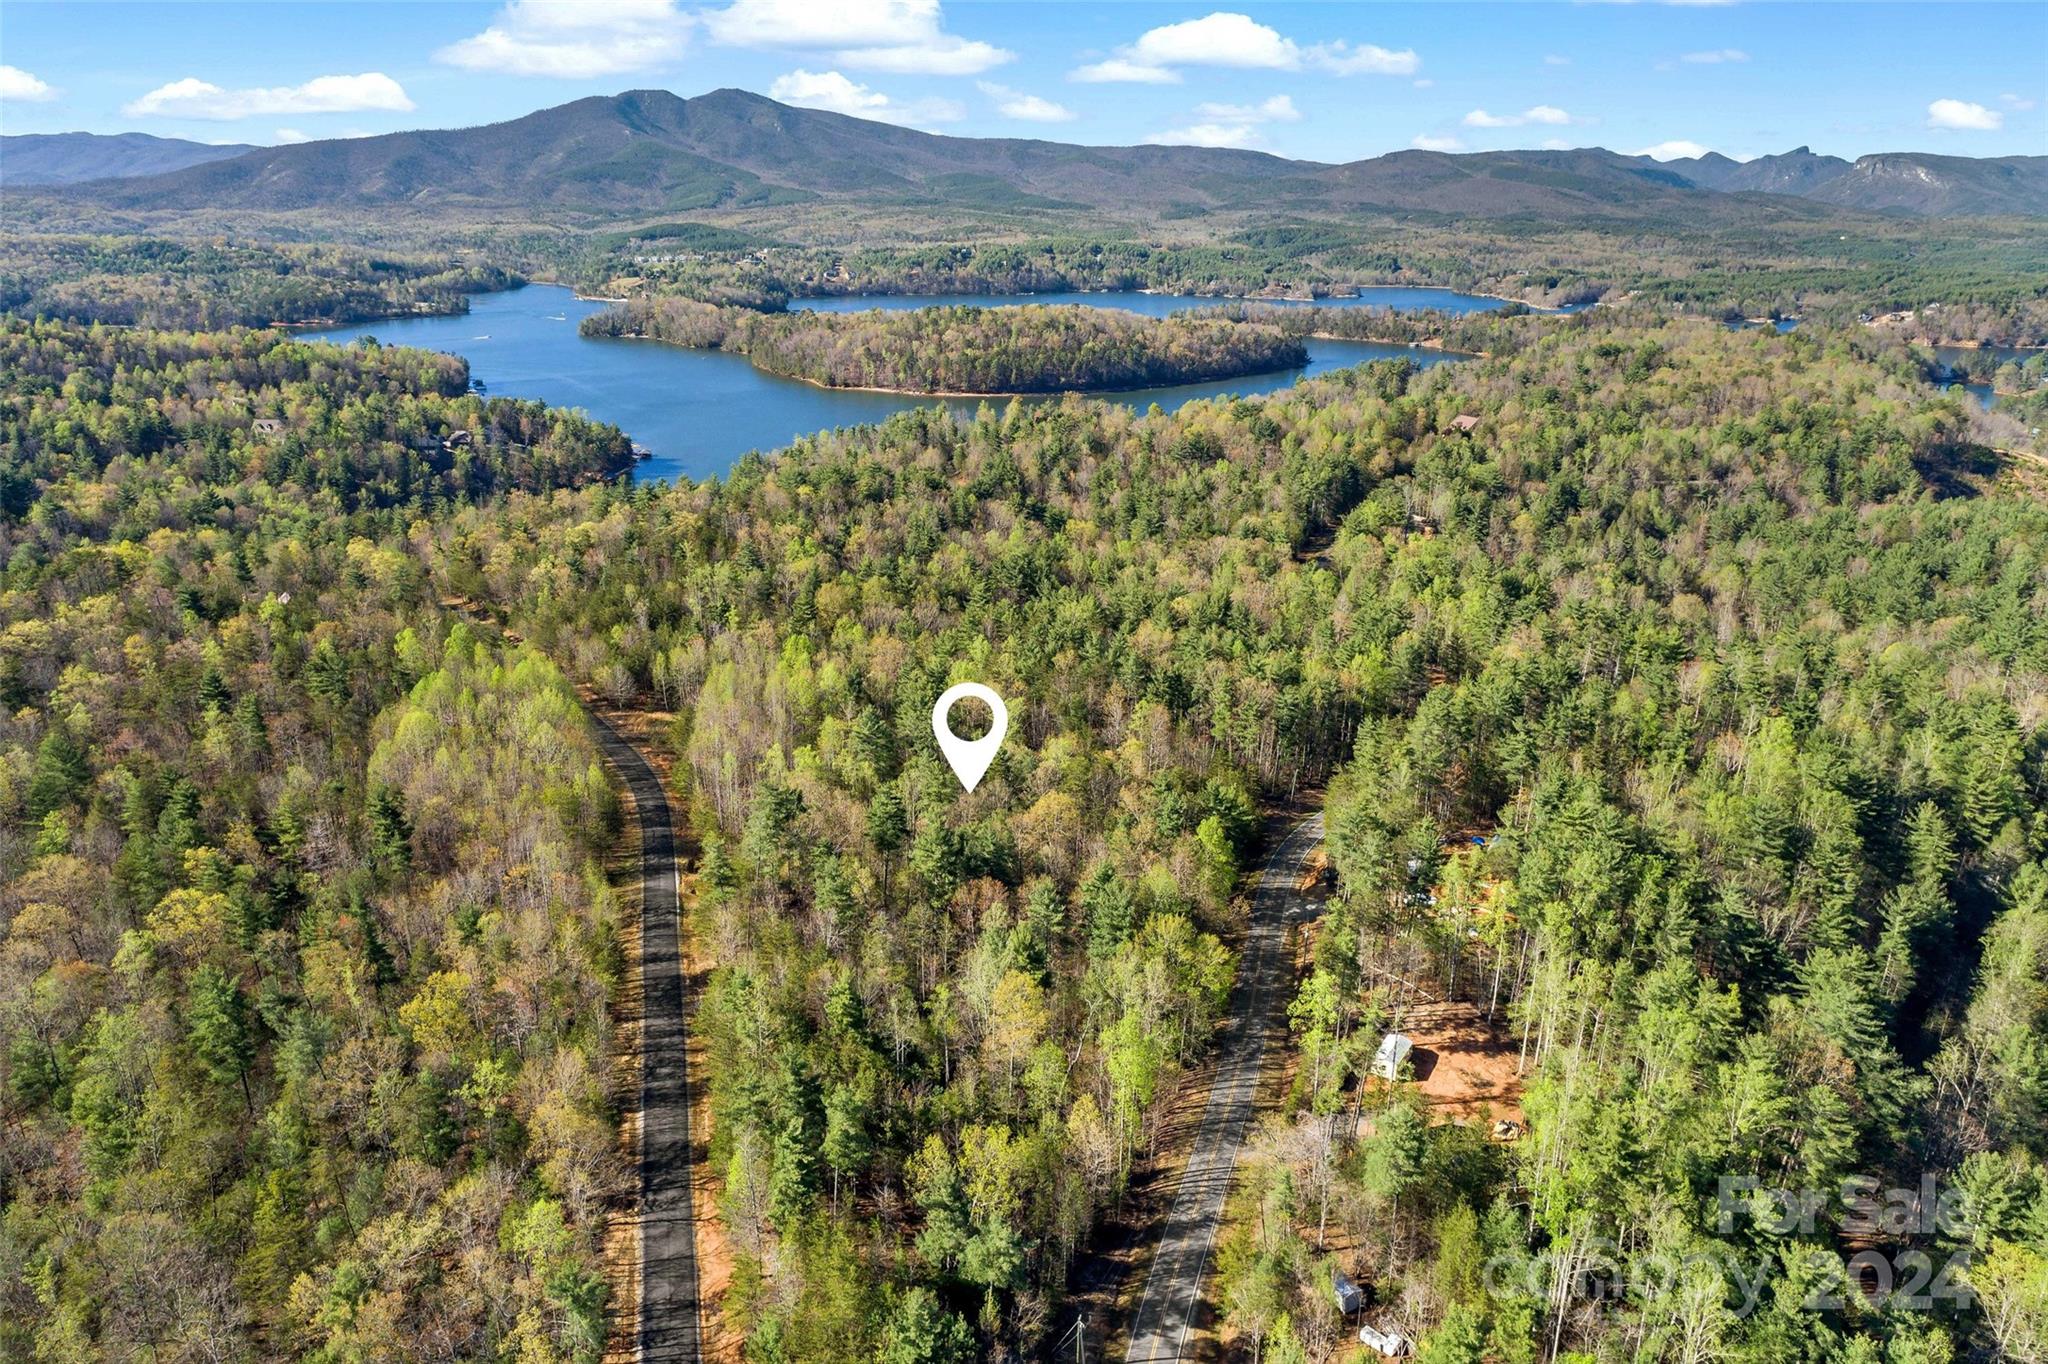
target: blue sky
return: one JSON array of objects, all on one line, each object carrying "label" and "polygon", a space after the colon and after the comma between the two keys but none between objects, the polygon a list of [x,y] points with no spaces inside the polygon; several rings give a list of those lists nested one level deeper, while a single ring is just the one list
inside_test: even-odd
[{"label": "blue sky", "polygon": [[1253,147],[1295,157],[1338,162],[1413,146],[1451,150],[1592,145],[1671,156],[1708,148],[1742,158],[1803,145],[1844,157],[1891,149],[1981,155],[2048,154],[2048,4],[1521,4],[1482,5],[945,3],[934,0],[621,0],[314,4],[65,4],[10,0],[0,9],[0,125],[7,133],[138,130],[205,141],[270,143],[497,121],[586,95],[657,85],[687,96],[734,85],[794,102],[966,136],[1035,136],[1097,145],[1160,141]]}]

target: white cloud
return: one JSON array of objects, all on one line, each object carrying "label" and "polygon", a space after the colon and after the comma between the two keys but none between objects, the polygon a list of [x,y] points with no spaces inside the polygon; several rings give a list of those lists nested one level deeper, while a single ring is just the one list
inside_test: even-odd
[{"label": "white cloud", "polygon": [[675,62],[683,53],[692,19],[676,9],[675,0],[607,0],[602,4],[575,3],[571,0],[511,0],[484,31],[439,49],[433,57],[445,65],[517,75],[579,79],[650,70]]},{"label": "white cloud", "polygon": [[1432,79],[1424,78],[1418,78],[1412,82],[1413,88],[1424,89],[1433,88],[1435,83]]},{"label": "white cloud", "polygon": [[2003,114],[1978,103],[1945,98],[1933,101],[1927,106],[1928,124],[1932,128],[1964,130],[1997,131],[2003,126]]},{"label": "white cloud", "polygon": [[967,40],[942,34],[923,44],[840,50],[834,56],[838,62],[859,69],[896,73],[935,75],[970,75],[979,73],[1013,60],[1013,53],[984,42]]},{"label": "white cloud", "polygon": [[1696,51],[1683,54],[1680,58],[1681,62],[1699,65],[1711,65],[1737,63],[1743,63],[1750,60],[1749,55],[1742,50],[1730,48]]},{"label": "white cloud", "polygon": [[1297,122],[1302,116],[1288,95],[1280,93],[1256,105],[1242,105],[1208,102],[1196,106],[1196,114],[1206,121],[1232,123]]},{"label": "white cloud", "polygon": [[1111,58],[1076,68],[1069,76],[1070,80],[1086,83],[1116,83],[1179,84],[1182,78],[1177,72],[1157,67],[1151,67],[1122,58]]},{"label": "white cloud", "polygon": [[293,128],[277,128],[273,137],[278,145],[295,145],[313,140],[310,135],[301,130]]},{"label": "white cloud", "polygon": [[1661,161],[1677,159],[1690,159],[1707,155],[1711,149],[1697,142],[1683,139],[1662,142],[1639,150],[1631,154]]},{"label": "white cloud", "polygon": [[769,90],[771,98],[793,105],[824,110],[887,123],[917,127],[960,121],[967,113],[957,101],[931,98],[904,103],[851,80],[838,71],[815,73],[800,69],[776,78]]},{"label": "white cloud", "polygon": [[1352,44],[1343,40],[1304,46],[1244,14],[1218,11],[1202,17],[1153,28],[1108,59],[1077,68],[1070,78],[1090,82],[1172,83],[1180,79],[1175,67],[1192,66],[1293,71],[1312,68],[1336,75],[1373,74],[1413,75],[1421,63],[1413,50],[1394,51],[1371,44]]},{"label": "white cloud", "polygon": [[2000,95],[2001,102],[2011,109],[2022,112],[2031,111],[2036,105],[2036,99],[2024,97],[2008,92]]},{"label": "white cloud", "polygon": [[1464,144],[1459,138],[1453,135],[1439,135],[1419,134],[1411,141],[1411,146],[1417,149],[1439,152],[1455,152],[1463,150]]},{"label": "white cloud", "polygon": [[1494,115],[1483,109],[1474,109],[1464,116],[1462,121],[1467,127],[1488,128],[1517,127],[1532,124],[1559,126],[1579,121],[1566,112],[1553,106],[1536,105],[1518,114]]},{"label": "white cloud", "polygon": [[46,102],[56,99],[58,92],[55,88],[26,71],[11,65],[0,65],[0,99],[24,102]]},{"label": "white cloud", "polygon": [[1296,45],[1275,30],[1240,13],[1215,12],[1201,18],[1158,27],[1145,32],[1128,50],[1129,57],[1143,65],[1158,67],[1193,65],[1245,68],[1291,69],[1299,65],[1300,53]]},{"label": "white cloud", "polygon": [[1182,145],[1216,148],[1253,148],[1260,140],[1258,130],[1250,124],[1226,124],[1206,122],[1147,135],[1144,141],[1151,144]]},{"label": "white cloud", "polygon": [[1571,65],[1571,57],[1557,54],[1546,54],[1543,59],[1544,65],[1555,67],[1563,67]]},{"label": "white cloud", "polygon": [[229,90],[193,77],[168,83],[123,106],[123,113],[131,117],[161,116],[230,121],[260,115],[414,110],[415,106],[397,81],[381,73],[320,76],[297,86]]},{"label": "white cloud", "polygon": [[849,68],[902,74],[975,75],[1014,59],[1014,53],[988,43],[945,33],[939,0],[839,0],[823,5],[814,0],[737,0],[725,9],[706,11],[701,17],[713,40],[726,45],[773,49],[830,52],[835,63]]},{"label": "white cloud", "polygon": [[700,17],[713,40],[733,46],[815,48],[900,46],[918,41],[939,28],[939,7],[935,0],[839,0],[832,4],[819,4],[812,0],[737,0],[725,9],[705,11]]},{"label": "white cloud", "polygon": [[998,111],[1006,117],[1023,121],[1049,123],[1072,121],[1076,116],[1073,111],[1055,102],[992,82],[981,81],[976,84],[983,93],[997,102]]},{"label": "white cloud", "polygon": [[1570,149],[1572,144],[1568,139],[1552,137],[1542,140],[1539,144],[1540,149],[1558,151]]},{"label": "white cloud", "polygon": [[1150,143],[1220,147],[1248,148],[1262,146],[1260,127],[1265,124],[1298,122],[1303,117],[1288,94],[1279,94],[1254,104],[1207,102],[1197,105],[1193,113],[1196,120],[1185,126],[1149,135],[1145,140]]},{"label": "white cloud", "polygon": [[1336,75],[1368,74],[1411,75],[1420,67],[1419,56],[1411,49],[1395,51],[1368,44],[1360,44],[1355,47],[1339,40],[1328,44],[1315,45],[1305,50],[1304,55],[1308,64]]}]

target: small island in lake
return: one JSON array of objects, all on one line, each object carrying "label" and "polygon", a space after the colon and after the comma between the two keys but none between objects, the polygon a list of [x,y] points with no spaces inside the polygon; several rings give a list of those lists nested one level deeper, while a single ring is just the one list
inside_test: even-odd
[{"label": "small island in lake", "polygon": [[687,347],[741,352],[765,372],[830,387],[938,394],[1017,394],[1124,390],[1225,379],[1298,367],[1308,362],[1304,344],[1274,327],[1215,318],[1151,317],[1079,306],[946,307],[856,313],[764,312],[668,297],[636,300],[583,320],[584,336],[640,337]]}]

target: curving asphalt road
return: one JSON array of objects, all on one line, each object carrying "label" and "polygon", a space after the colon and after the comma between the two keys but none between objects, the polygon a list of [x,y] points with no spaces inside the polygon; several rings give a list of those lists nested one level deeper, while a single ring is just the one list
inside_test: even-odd
[{"label": "curving asphalt road", "polygon": [[1156,1364],[1182,1360],[1201,1305],[1202,1288],[1242,1138],[1251,1118],[1268,1041],[1284,1033],[1290,967],[1283,949],[1288,925],[1308,915],[1311,902],[1298,891],[1306,857],[1323,838],[1323,816],[1319,813],[1294,826],[1268,858],[1257,887],[1217,1064],[1215,1078],[1132,1320],[1125,1359],[1133,1364]]},{"label": "curving asphalt road", "polygon": [[697,1364],[700,1359],[700,1311],[692,1200],[692,1152],[685,1040],[685,996],[679,945],[678,874],[673,826],[660,779],[645,758],[602,717],[590,712],[600,747],[633,796],[641,837],[642,885],[641,948],[643,999],[639,1150],[640,1301],[635,1356],[639,1364]]}]

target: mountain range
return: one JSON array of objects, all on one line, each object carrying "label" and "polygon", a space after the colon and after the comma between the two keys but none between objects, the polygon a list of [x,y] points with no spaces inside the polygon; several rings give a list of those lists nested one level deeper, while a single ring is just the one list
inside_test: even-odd
[{"label": "mountain range", "polygon": [[0,137],[0,186],[58,185],[112,178],[155,175],[262,150],[250,144],[207,144],[134,132],[111,135],[73,132],[53,134],[25,134]]},{"label": "mountain range", "polygon": [[1877,153],[1852,162],[1799,149],[1742,163],[1716,154],[1664,162],[1600,149],[1451,153],[1406,150],[1339,165],[1289,160],[1257,151],[1173,146],[1090,147],[1035,140],[950,137],[789,105],[730,88],[687,100],[660,89],[586,98],[497,124],[250,149],[80,134],[0,139],[0,184],[46,186],[86,208],[144,212],[405,210],[483,216],[508,213],[621,221],[654,213],[844,202],[882,208],[933,205],[978,211],[1091,210],[1182,217],[1220,210],[1308,213],[1383,212],[1564,221],[1684,220],[1709,223],[1824,216],[1828,208],[1905,215],[2048,215],[2048,156],[1977,159],[1916,153]]}]

